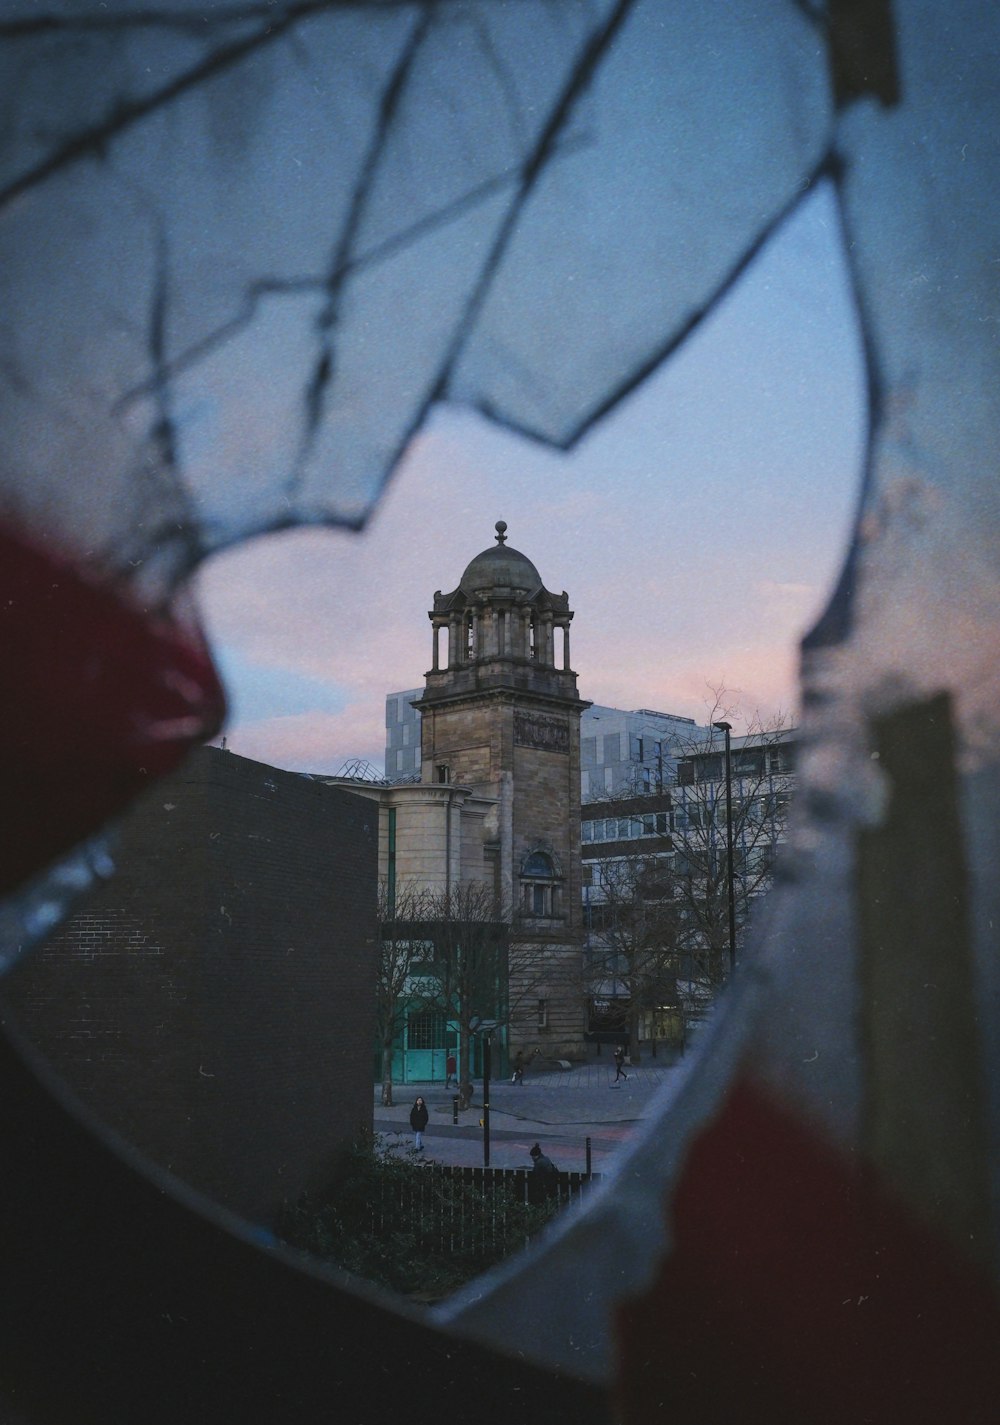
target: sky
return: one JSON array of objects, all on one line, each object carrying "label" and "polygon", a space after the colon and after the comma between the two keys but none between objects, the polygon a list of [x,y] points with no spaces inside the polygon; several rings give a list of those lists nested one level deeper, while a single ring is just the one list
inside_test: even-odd
[{"label": "sky", "polygon": [[455,588],[468,561],[493,541],[495,520],[507,520],[509,544],[531,558],[551,591],[567,590],[573,611],[572,659],[583,698],[624,708],[644,707],[704,719],[714,687],[725,686],[743,718],[797,715],[797,641],[821,611],[845,556],[861,479],[864,395],[861,353],[832,195],[822,187],[783,225],[737,284],[683,347],[569,453],[554,451],[453,406],[439,407],[415,439],[363,534],[310,528],[268,537],[215,557],[200,572],[197,593],[210,639],[232,701],[226,742],[236,753],[280,767],[335,773],[351,758],[383,766],[385,693],[420,685],[431,658],[430,608],[434,591]]}]

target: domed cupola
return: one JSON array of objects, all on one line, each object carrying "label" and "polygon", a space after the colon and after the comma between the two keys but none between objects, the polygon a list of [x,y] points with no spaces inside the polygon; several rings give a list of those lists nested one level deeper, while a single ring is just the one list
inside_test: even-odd
[{"label": "domed cupola", "polygon": [[532,560],[507,544],[505,521],[496,522],[496,542],[470,560],[456,589],[446,595],[436,591],[430,617],[434,631],[432,668],[427,675],[425,697],[467,693],[478,689],[511,687],[562,698],[579,698],[569,658],[569,626],[573,617],[566,592],[557,595],[546,589]]},{"label": "domed cupola", "polygon": [[459,583],[459,590],[469,598],[500,598],[530,600],[542,590],[542,581],[533,563],[524,555],[506,544],[506,522],[498,521],[495,526],[497,531],[496,543],[480,553],[469,563]]}]

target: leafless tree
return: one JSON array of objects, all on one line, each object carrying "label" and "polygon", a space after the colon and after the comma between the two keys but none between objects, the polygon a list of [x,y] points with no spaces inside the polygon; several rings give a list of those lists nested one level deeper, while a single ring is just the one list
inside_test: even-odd
[{"label": "leafless tree", "polygon": [[[671,861],[673,893],[678,920],[678,949],[682,958],[682,977],[692,981],[710,997],[724,980],[729,959],[727,820],[727,788],[723,733],[711,725],[726,720],[717,699],[707,738],[680,749],[671,815],[673,851]],[[790,730],[782,715],[766,723],[755,715],[732,740],[731,799],[734,898],[737,946],[757,900],[771,887],[777,850],[784,839],[794,779]]]},{"label": "leafless tree", "polygon": [[420,900],[428,937],[434,944],[433,974],[424,983],[425,1006],[456,1025],[458,1033],[458,1071],[460,1108],[468,1108],[471,1097],[471,1050],[473,1037],[484,1025],[505,1020],[508,972],[508,924],[492,886],[479,882],[466,882],[440,894],[427,893]]},{"label": "leafless tree", "polygon": [[[595,864],[595,934],[591,944],[590,980],[616,980],[621,995],[628,996],[631,1040],[637,1053],[639,1016],[669,990],[672,973],[688,1018],[704,1011],[726,978],[730,961],[728,830],[724,732],[712,724],[732,721],[731,762],[733,882],[737,945],[754,905],[772,884],[776,854],[784,836],[794,780],[790,729],[783,715],[766,722],[757,715],[741,722],[736,704],[724,688],[713,689],[706,729],[671,747],[669,782],[670,806],[663,833],[653,838],[644,834],[632,853],[620,842],[614,854]],[[624,784],[615,797],[610,815],[641,814],[641,797]]]},{"label": "leafless tree", "polygon": [[378,889],[379,949],[376,985],[376,1024],[382,1062],[382,1080],[381,1101],[383,1106],[392,1106],[394,1047],[403,1030],[407,1014],[413,1010],[419,983],[413,971],[426,954],[425,944],[413,933],[423,918],[425,897],[408,886],[398,889],[381,880]]},{"label": "leafless tree", "polygon": [[527,926],[485,882],[466,882],[446,892],[423,886],[397,885],[391,892],[384,881],[379,888],[380,955],[377,989],[377,1025],[382,1057],[382,1103],[390,1106],[393,1092],[393,1052],[410,1014],[426,1011],[457,1027],[460,1108],[469,1107],[473,1040],[485,1022],[510,1025],[542,983],[547,983],[552,967]]},{"label": "leafless tree", "polygon": [[677,918],[669,863],[663,857],[649,852],[640,856],[615,857],[600,863],[596,888],[598,893],[596,934],[591,940],[585,971],[592,987],[610,983],[628,1002],[628,1035],[633,1061],[640,1055],[640,1021],[643,1014],[665,1003],[677,1004]]}]

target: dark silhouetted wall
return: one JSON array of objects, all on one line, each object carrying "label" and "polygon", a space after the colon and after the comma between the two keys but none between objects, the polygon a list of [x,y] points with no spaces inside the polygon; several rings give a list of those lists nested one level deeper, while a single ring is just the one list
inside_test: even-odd
[{"label": "dark silhouetted wall", "polygon": [[339,1150],[372,1120],[377,806],[350,793],[213,748],[201,748],[176,775],[161,781],[123,826],[116,876],[8,978],[4,994],[15,1021],[102,1119],[149,1156],[216,1200],[253,1220],[267,1222],[282,1199],[323,1183]]}]

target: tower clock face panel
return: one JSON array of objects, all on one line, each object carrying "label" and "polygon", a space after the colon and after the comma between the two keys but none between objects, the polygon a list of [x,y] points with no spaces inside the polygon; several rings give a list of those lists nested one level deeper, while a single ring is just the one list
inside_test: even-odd
[{"label": "tower clock face panel", "polygon": [[563,719],[517,710],[514,715],[514,741],[516,745],[534,748],[568,755],[570,750],[570,731],[568,723]]}]

